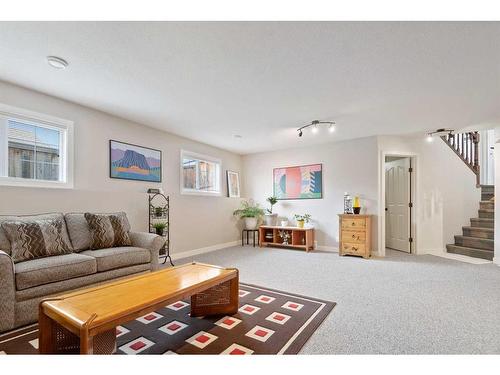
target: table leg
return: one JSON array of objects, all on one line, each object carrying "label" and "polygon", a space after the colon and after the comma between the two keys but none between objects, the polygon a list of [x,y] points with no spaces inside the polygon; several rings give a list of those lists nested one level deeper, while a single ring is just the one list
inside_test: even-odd
[{"label": "table leg", "polygon": [[93,337],[89,336],[88,332],[85,328],[80,331],[80,354],[93,354],[94,345],[93,341]]},{"label": "table leg", "polygon": [[242,230],[241,243],[243,248],[244,244],[244,230]]},{"label": "table leg", "polygon": [[249,242],[249,231],[246,231],[246,243],[248,246]]},{"label": "table leg", "polygon": [[255,239],[256,231],[254,231],[252,232],[253,242],[253,247],[255,247]]},{"label": "table leg", "polygon": [[56,324],[53,320],[44,313],[42,308],[40,305],[39,310],[39,319],[38,323],[39,335],[39,354],[52,354],[56,353],[56,349],[53,325]]}]

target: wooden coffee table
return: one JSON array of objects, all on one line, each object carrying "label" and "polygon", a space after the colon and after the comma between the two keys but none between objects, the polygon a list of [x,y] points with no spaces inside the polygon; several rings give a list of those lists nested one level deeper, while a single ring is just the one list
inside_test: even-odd
[{"label": "wooden coffee table", "polygon": [[124,279],[94,287],[43,300],[39,307],[39,353],[44,354],[56,353],[111,354],[116,350],[116,327],[176,301],[191,297],[191,316],[198,316],[232,314],[236,313],[238,308],[238,295],[239,281],[238,270],[197,263],[192,263]]}]

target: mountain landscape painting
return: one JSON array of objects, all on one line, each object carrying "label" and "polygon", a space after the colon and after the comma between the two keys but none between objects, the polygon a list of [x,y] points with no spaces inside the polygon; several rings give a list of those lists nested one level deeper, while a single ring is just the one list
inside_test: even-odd
[{"label": "mountain landscape painting", "polygon": [[110,177],[114,178],[154,182],[161,182],[162,171],[161,170],[161,151],[149,148],[126,143],[112,140],[110,142]]}]

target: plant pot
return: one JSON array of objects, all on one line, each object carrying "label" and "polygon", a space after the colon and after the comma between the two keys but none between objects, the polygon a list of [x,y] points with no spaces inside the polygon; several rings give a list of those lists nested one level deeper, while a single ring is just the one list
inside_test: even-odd
[{"label": "plant pot", "polygon": [[265,225],[270,226],[274,226],[276,225],[276,221],[278,216],[277,214],[266,214],[264,217],[264,219]]},{"label": "plant pot", "polygon": [[244,219],[244,223],[245,229],[249,230],[253,230],[257,228],[258,220],[256,217],[245,217]]},{"label": "plant pot", "polygon": [[353,210],[354,214],[360,214],[361,208],[362,207],[353,207]]},{"label": "plant pot", "polygon": [[302,220],[297,220],[297,224],[298,228],[304,228],[304,222],[306,221]]},{"label": "plant pot", "polygon": [[155,230],[157,235],[162,236],[163,236],[164,230],[165,229],[161,229],[157,228]]}]

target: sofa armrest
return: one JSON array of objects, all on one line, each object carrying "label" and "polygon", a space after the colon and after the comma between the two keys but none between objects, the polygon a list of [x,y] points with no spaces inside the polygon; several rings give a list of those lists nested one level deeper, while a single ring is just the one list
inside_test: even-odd
[{"label": "sofa armrest", "polygon": [[151,253],[151,271],[158,269],[159,265],[159,252],[165,243],[165,238],[158,235],[152,233],[142,232],[128,232],[133,246],[148,249]]},{"label": "sofa armrest", "polygon": [[14,264],[11,257],[4,251],[0,250],[0,328],[0,332],[13,329],[15,325],[15,277]]}]

